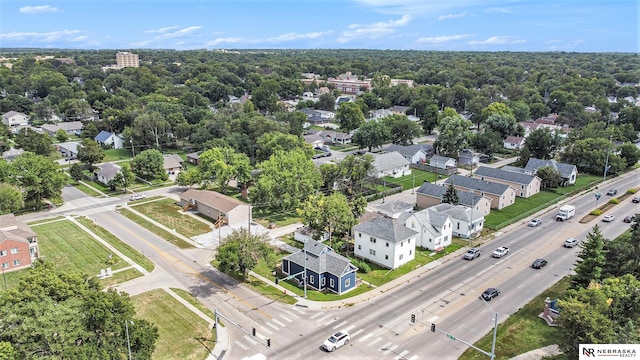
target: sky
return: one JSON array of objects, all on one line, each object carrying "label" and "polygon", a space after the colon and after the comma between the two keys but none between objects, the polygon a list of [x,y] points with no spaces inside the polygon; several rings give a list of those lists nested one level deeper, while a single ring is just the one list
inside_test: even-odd
[{"label": "sky", "polygon": [[0,5],[0,48],[116,49],[121,50],[149,49],[369,49],[457,51],[514,51],[619,52],[640,53],[639,27],[640,7],[638,0],[296,0],[101,0],[1,0]]}]

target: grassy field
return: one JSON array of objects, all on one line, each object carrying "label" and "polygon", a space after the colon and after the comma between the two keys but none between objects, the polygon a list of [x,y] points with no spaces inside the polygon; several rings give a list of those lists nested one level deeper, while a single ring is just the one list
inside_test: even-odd
[{"label": "grassy field", "polygon": [[189,238],[207,233],[213,230],[211,225],[198,220],[191,216],[185,214],[179,213],[180,207],[175,204],[175,200],[168,198],[156,201],[148,201],[138,204],[130,204],[135,210],[164,225]]},{"label": "grassy field", "polygon": [[[425,181],[433,183],[436,178],[437,174],[434,173],[412,168],[411,171],[411,175],[404,176],[399,178],[387,177],[383,178],[388,182],[400,185],[406,190],[421,186]],[[443,179],[446,177],[441,174],[439,179]]]},{"label": "grassy field", "polygon": [[177,236],[154,225],[140,216],[126,209],[122,208],[118,208],[119,213],[123,215],[132,221],[152,232],[167,241],[181,248],[193,248],[193,245],[185,241],[181,238]]},{"label": "grassy field", "polygon": [[201,360],[206,358],[215,345],[212,333],[207,322],[186,308],[179,302],[163,290],[159,289],[131,297],[136,309],[137,316],[153,323],[158,327],[159,337],[156,343],[156,348],[151,359],[157,360],[172,359]]},{"label": "grassy field", "polygon": [[205,306],[195,297],[189,292],[182,289],[175,288],[171,288],[171,290],[195,307],[201,311],[212,319],[216,318],[214,312],[210,310]]},{"label": "grassy field", "polygon": [[[496,345],[496,359],[509,359],[522,353],[556,343],[560,328],[548,326],[544,320],[537,316],[542,312],[545,298],[556,299],[568,289],[570,284],[569,279],[566,277],[533,299],[516,313],[511,315],[504,323],[498,325]],[[460,356],[458,360],[485,360],[486,356],[471,348],[470,348]],[[486,351],[490,351],[492,341],[493,329],[474,345]],[[555,357],[560,359],[565,357]]]},{"label": "grassy field", "polygon": [[537,194],[528,198],[517,198],[514,204],[499,210],[497,209],[491,209],[490,214],[485,217],[485,226],[492,229],[496,230],[513,223],[555,203],[559,202],[565,196],[552,192],[542,191]]},{"label": "grassy field", "polygon": [[106,162],[111,162],[121,160],[133,159],[132,158],[131,148],[125,149],[127,148],[123,148],[121,149],[111,149],[105,150],[105,158],[101,161]]}]

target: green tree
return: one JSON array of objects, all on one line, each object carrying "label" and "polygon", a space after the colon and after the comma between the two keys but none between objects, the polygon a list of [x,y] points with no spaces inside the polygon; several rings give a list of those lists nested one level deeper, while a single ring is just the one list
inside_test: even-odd
[{"label": "green tree", "polygon": [[425,134],[431,135],[433,131],[438,125],[438,108],[436,104],[431,104],[426,107],[420,118],[422,122],[422,128]]},{"label": "green tree", "polygon": [[249,179],[251,170],[249,158],[244,154],[235,152],[232,148],[226,147],[214,148],[207,150],[200,154],[199,159],[199,168],[202,173],[202,178],[206,184],[213,182],[220,188],[222,193],[226,192],[226,188],[232,179],[236,179],[240,182],[244,182]]},{"label": "green tree", "polygon": [[587,138],[578,140],[568,144],[561,155],[561,161],[577,165],[578,170],[586,173],[602,175],[607,164],[607,174],[617,174],[624,170],[626,163],[618,154],[613,153],[613,143],[607,139],[599,138]]},{"label": "green tree", "polygon": [[168,122],[163,114],[157,111],[153,111],[138,116],[134,119],[132,129],[134,133],[134,137],[143,143],[154,146],[158,150],[162,149],[162,145],[166,144],[168,139],[168,134],[171,129],[170,123]]},{"label": "green tree", "polygon": [[12,345],[8,342],[3,341],[1,342],[0,343],[0,360],[18,360],[17,355]]},{"label": "green tree", "polygon": [[374,148],[384,145],[389,138],[391,134],[388,127],[383,122],[375,119],[366,122],[355,131],[352,138],[352,143],[357,144],[361,150],[362,149],[367,148],[369,152]]},{"label": "green tree", "polygon": [[489,130],[485,130],[484,132],[479,132],[474,134],[470,142],[471,146],[478,151],[489,156],[489,158],[493,157],[493,153],[494,154],[500,151],[503,147],[504,140],[499,134],[493,131]]},{"label": "green tree", "polygon": [[452,183],[450,183],[447,188],[446,192],[444,193],[442,201],[443,203],[447,203],[455,205],[459,204],[459,200],[456,189],[454,187]]},{"label": "green tree", "polygon": [[357,219],[354,215],[353,210],[346,196],[339,192],[335,192],[328,196],[323,195],[325,194],[310,195],[300,208],[297,209],[297,214],[300,216],[303,223],[308,225],[314,232],[317,240],[326,232],[329,234],[329,247],[332,247],[332,242],[333,234],[338,233],[345,234],[357,223]]},{"label": "green tree", "polygon": [[552,159],[562,144],[562,138],[556,133],[545,127],[541,128],[539,127],[531,132],[526,139],[525,145],[529,150],[531,158],[532,157],[540,159]]},{"label": "green tree", "polygon": [[459,115],[443,117],[440,122],[440,132],[435,144],[436,149],[449,156],[457,157],[459,151],[467,147],[473,135],[470,129],[472,123]]},{"label": "green tree", "polygon": [[[104,291],[94,276],[72,272],[57,272],[52,264],[37,263],[25,274],[18,286],[0,293],[0,316],[3,320],[0,324],[0,342],[11,343],[19,359],[33,358],[35,353],[48,358],[99,359],[123,359],[127,357],[129,344],[133,356],[137,359],[151,359],[158,336],[157,328],[146,320],[134,318],[135,310],[132,301],[126,293],[119,293],[112,289]],[[131,322],[136,326],[129,326],[129,343],[125,330],[125,321]]]},{"label": "green tree", "polygon": [[365,119],[364,115],[360,107],[356,103],[352,102],[346,102],[341,104],[336,113],[336,118],[340,126],[341,130],[347,133],[360,127]]},{"label": "green tree", "polygon": [[104,159],[105,155],[104,151],[100,145],[92,139],[86,138],[81,141],[78,147],[78,152],[77,157],[79,161],[86,163],[86,164],[90,171],[93,170],[93,165],[100,162]]},{"label": "green tree", "polygon": [[136,175],[146,180],[160,179],[164,181],[168,179],[168,175],[164,168],[164,160],[162,155],[159,150],[153,149],[149,149],[143,151],[134,157],[130,164],[133,171]]},{"label": "green tree", "polygon": [[491,114],[483,123],[485,128],[500,134],[501,138],[505,138],[510,135],[516,136],[520,136],[524,135],[524,128],[518,124],[516,119],[513,115],[497,114]]},{"label": "green tree", "polygon": [[242,276],[242,280],[246,281],[248,277],[248,272],[256,266],[261,259],[265,260],[268,266],[273,266],[276,260],[274,251],[268,244],[268,237],[266,233],[258,234],[250,234],[246,228],[234,229],[230,235],[226,237],[218,248],[216,258],[219,264],[218,267],[221,271],[228,273],[238,273]]},{"label": "green tree", "polygon": [[5,183],[0,183],[0,214],[2,215],[15,212],[25,207],[24,199],[22,193],[18,187]]},{"label": "green tree", "polygon": [[603,269],[606,264],[606,252],[604,248],[605,239],[598,225],[595,225],[591,232],[587,234],[586,241],[580,244],[580,251],[577,256],[578,258],[575,265],[575,275],[571,277],[572,286],[574,289],[587,287],[592,281],[601,282],[603,274]]},{"label": "green tree", "polygon": [[277,151],[284,151],[286,152],[294,150],[299,150],[307,154],[310,159],[314,153],[313,147],[305,142],[303,137],[290,134],[286,134],[279,132],[269,132],[258,137],[256,143],[256,161],[258,162],[266,160]]},{"label": "green tree", "polygon": [[318,97],[318,101],[316,104],[316,108],[320,110],[333,111],[335,110],[335,104],[336,100],[335,96],[331,93],[327,92],[322,94]]},{"label": "green tree", "polygon": [[348,155],[336,165],[338,170],[336,175],[332,183],[335,189],[340,191],[348,197],[350,198],[366,191],[366,185],[365,180],[369,175],[373,169],[373,156],[369,154],[366,154],[362,156]]},{"label": "green tree", "polygon": [[40,209],[42,199],[49,198],[56,198],[60,197],[62,187],[66,184],[67,178],[54,161],[46,157],[34,154],[29,152],[25,152],[10,163],[9,178],[8,182],[22,189],[25,203],[33,202],[36,208]]},{"label": "green tree", "polygon": [[290,152],[277,152],[268,159],[258,164],[256,168],[259,170],[259,174],[249,194],[252,203],[257,203],[266,208],[276,211],[294,211],[307,196],[313,193],[318,189],[322,182],[319,171],[305,153],[295,150]]},{"label": "green tree", "polygon": [[505,115],[509,116],[514,117],[514,115],[512,111],[507,104],[500,102],[493,102],[488,105],[482,109],[480,114],[481,122],[485,121],[492,115],[496,114],[501,115]]},{"label": "green tree", "polygon": [[53,149],[52,143],[53,145],[52,138],[48,134],[44,133],[39,133],[34,130],[30,128],[22,128],[15,137],[14,142],[21,148],[25,151],[28,151],[36,154],[45,156],[50,154]]},{"label": "green tree", "polygon": [[81,180],[83,176],[83,172],[82,167],[79,163],[73,163],[69,169],[69,173],[71,178],[77,183]]},{"label": "green tree", "polygon": [[619,146],[618,149],[620,156],[625,162],[627,167],[631,167],[635,165],[640,159],[640,149],[635,145],[631,143],[626,143]]},{"label": "green tree", "polygon": [[69,138],[69,137],[66,131],[62,129],[59,129],[56,133],[55,137],[58,142],[64,142],[68,140]]},{"label": "green tree", "polygon": [[550,166],[545,166],[540,168],[536,171],[536,175],[541,179],[541,189],[555,188],[559,186],[562,182],[562,177],[560,173],[554,167]]},{"label": "green tree", "polygon": [[175,181],[177,185],[182,186],[190,186],[202,183],[203,179],[202,178],[202,172],[199,168],[195,167],[191,167],[186,170],[181,171],[177,176]]},{"label": "green tree", "polygon": [[124,163],[121,167],[121,171],[117,173],[114,177],[110,182],[109,186],[112,187],[112,190],[116,190],[118,188],[122,188],[126,191],[129,186],[135,182],[135,175],[131,169],[129,164]]},{"label": "green tree", "polygon": [[410,120],[404,115],[393,114],[384,118],[383,122],[388,129],[391,135],[391,143],[405,146],[413,144],[413,139],[420,136],[421,130],[419,126],[414,122]]}]

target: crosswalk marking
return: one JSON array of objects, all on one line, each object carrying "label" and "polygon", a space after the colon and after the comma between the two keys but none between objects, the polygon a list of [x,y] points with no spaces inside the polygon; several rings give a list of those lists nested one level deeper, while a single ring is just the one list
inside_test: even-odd
[{"label": "crosswalk marking", "polygon": [[356,331],[351,334],[351,336],[352,338],[357,336],[359,334],[364,331],[364,329],[360,329]]},{"label": "crosswalk marking", "polygon": [[248,347],[241,342],[239,341],[235,341],[234,343],[241,348],[246,351],[247,350],[250,348]]},{"label": "crosswalk marking", "polygon": [[379,341],[380,341],[383,339],[379,337],[377,338],[373,341],[368,344],[367,346],[372,346]]},{"label": "crosswalk marking", "polygon": [[[254,337],[249,335],[246,335],[242,337],[248,342],[254,345],[258,343],[258,342]],[[256,336],[258,335],[257,333]]]},{"label": "crosswalk marking", "polygon": [[293,312],[289,311],[283,311],[283,313],[285,313],[290,317],[294,319],[300,318],[299,317],[299,315]]},{"label": "crosswalk marking", "polygon": [[305,314],[305,310],[301,308],[294,306],[290,308],[294,310],[295,310],[295,311],[300,313],[301,314]]},{"label": "crosswalk marking", "polygon": [[381,351],[385,353],[386,353],[390,350],[389,346],[393,343],[392,342],[388,342],[386,343],[379,348],[379,351]]},{"label": "crosswalk marking", "polygon": [[309,317],[312,319],[314,319],[319,316],[325,314],[321,312],[317,312],[319,313],[315,313],[315,314]]},{"label": "crosswalk marking", "polygon": [[404,359],[404,356],[410,352],[407,350],[405,350],[401,352],[395,357],[394,356],[394,360],[397,360]]},{"label": "crosswalk marking", "polygon": [[280,322],[274,318],[274,319],[271,320],[271,322],[273,322],[280,326],[281,327],[285,327],[285,324],[281,323],[283,322]]},{"label": "crosswalk marking", "polygon": [[273,325],[270,323],[266,323],[266,325],[274,329],[275,330],[279,330],[279,328],[274,325]]},{"label": "crosswalk marking", "polygon": [[340,328],[348,323],[346,322],[348,321],[344,321],[332,327],[332,329],[335,329]]},{"label": "crosswalk marking", "polygon": [[258,331],[258,336],[261,333],[265,333],[269,335],[273,334],[273,332],[267,328],[263,326],[264,327],[260,327],[260,329]]},{"label": "crosswalk marking", "polygon": [[[349,326],[344,328],[345,330],[350,331],[355,327],[355,325],[351,325]],[[354,334],[350,335],[353,336],[353,335]]]},{"label": "crosswalk marking", "polygon": [[325,315],[319,318],[315,319],[318,322],[323,322],[323,321],[331,316],[330,314],[325,314]]},{"label": "crosswalk marking", "polygon": [[367,334],[359,339],[359,341],[363,342],[367,339],[372,336],[372,333],[371,332]]},{"label": "crosswalk marking", "polygon": [[324,323],[327,325],[337,320],[335,319],[337,318],[332,318],[328,320]]},{"label": "crosswalk marking", "polygon": [[278,315],[285,320],[290,323],[294,321],[281,314]]},{"label": "crosswalk marking", "polygon": [[418,356],[416,355],[414,355],[407,360],[417,360],[418,358]]}]

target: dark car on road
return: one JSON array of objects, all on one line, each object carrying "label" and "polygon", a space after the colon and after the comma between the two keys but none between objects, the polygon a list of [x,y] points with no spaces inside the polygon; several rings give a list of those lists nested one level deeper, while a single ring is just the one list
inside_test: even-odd
[{"label": "dark car on road", "polygon": [[499,290],[495,288],[489,288],[483,292],[481,296],[485,301],[490,301],[494,298],[498,296],[500,294],[500,290]]},{"label": "dark car on road", "polygon": [[633,220],[633,216],[627,216],[622,220],[626,223],[631,223]]},{"label": "dark car on road", "polygon": [[640,203],[640,196],[637,196],[633,198],[632,201],[634,203]]},{"label": "dark car on road", "polygon": [[537,259],[532,263],[531,267],[535,269],[541,269],[547,265],[549,263],[544,259]]}]

